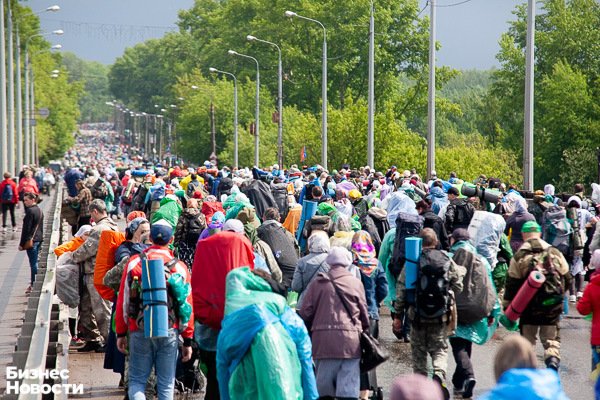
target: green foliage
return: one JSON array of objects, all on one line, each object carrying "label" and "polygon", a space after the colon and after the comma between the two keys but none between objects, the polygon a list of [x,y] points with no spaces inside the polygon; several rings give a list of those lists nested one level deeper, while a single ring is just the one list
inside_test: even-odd
[{"label": "green foliage", "polygon": [[101,63],[86,61],[77,57],[75,54],[68,52],[62,54],[62,66],[67,70],[70,82],[79,82],[83,84],[84,90],[79,101],[80,114],[79,123],[94,122],[100,122],[112,119],[112,110],[105,103],[112,100],[109,90],[108,77],[109,68]]},{"label": "green foliage", "polygon": [[[78,102],[84,88],[81,83],[68,81],[62,63],[60,54],[50,54],[50,44],[40,36],[33,36],[39,34],[39,18],[33,14],[30,8],[19,5],[17,1],[12,1],[13,15],[19,26],[22,60],[24,64],[25,46],[27,42],[34,75],[35,91],[35,110],[42,108],[48,108],[49,116],[45,119],[37,117],[37,125],[35,131],[38,148],[39,160],[43,164],[52,159],[61,158],[64,154],[74,143],[74,134],[76,130],[76,123],[80,115],[79,111]],[[58,78],[51,78],[50,73],[56,69],[60,70]]]},{"label": "green foliage", "polygon": [[[600,6],[595,0],[544,0],[542,4],[545,12],[538,16],[536,23],[535,108],[535,179],[539,186],[549,182],[556,184],[560,188],[569,188],[574,181],[589,182],[595,179],[597,167],[593,156],[588,154],[588,150],[596,147],[600,138],[599,121],[600,92],[598,86],[600,66]],[[500,41],[501,49],[497,57],[502,67],[494,73],[494,82],[488,99],[492,112],[487,121],[486,136],[493,137],[516,154],[521,154],[522,148],[525,61],[524,56],[526,29],[526,6],[518,6],[515,12],[517,19]]]}]

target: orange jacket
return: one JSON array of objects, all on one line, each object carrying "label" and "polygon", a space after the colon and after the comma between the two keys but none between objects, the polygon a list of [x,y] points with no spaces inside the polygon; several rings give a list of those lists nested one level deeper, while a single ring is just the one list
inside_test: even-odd
[{"label": "orange jacket", "polygon": [[59,257],[66,252],[72,252],[74,251],[82,245],[85,241],[83,238],[79,237],[75,237],[70,241],[66,242],[59,246],[54,249],[54,254],[55,252],[56,257]]}]

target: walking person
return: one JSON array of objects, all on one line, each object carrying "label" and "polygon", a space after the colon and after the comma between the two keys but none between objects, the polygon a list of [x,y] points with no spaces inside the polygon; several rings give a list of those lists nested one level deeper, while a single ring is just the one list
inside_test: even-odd
[{"label": "walking person", "polygon": [[77,225],[72,227],[73,231],[75,232],[83,226],[90,224],[90,219],[91,219],[89,206],[93,199],[90,189],[86,187],[83,180],[78,180],[75,184],[76,188],[78,192],[76,196],[67,198],[66,202],[74,206],[78,207],[78,221]]},{"label": "walking person", "polygon": [[364,289],[361,282],[347,270],[352,264],[352,255],[346,248],[334,247],[329,250],[326,262],[331,267],[327,274],[319,273],[305,292],[302,308],[298,311],[311,334],[313,347],[313,356],[316,366],[317,387],[321,399],[358,399],[360,389],[360,332],[369,330],[369,317]]},{"label": "walking person", "polygon": [[[360,231],[355,233],[352,239],[351,251],[353,258],[353,263],[360,272],[361,281],[364,287],[369,318],[369,327],[371,335],[375,338],[379,338],[379,310],[381,302],[384,300],[388,293],[388,286],[386,277],[382,266],[376,257],[375,247],[369,233],[365,231]],[[377,390],[376,383],[376,369],[368,373],[362,373],[360,377],[360,399],[367,400],[370,398],[369,394],[370,390]]]},{"label": "walking person", "polygon": [[36,181],[33,177],[33,172],[30,170],[26,170],[23,178],[19,180],[18,188],[18,192],[19,200],[24,201],[24,194],[28,192],[33,193],[39,196],[39,190]]},{"label": "walking person", "polygon": [[118,227],[112,219],[108,217],[105,202],[99,199],[94,199],[89,206],[89,212],[95,223],[89,237],[82,246],[73,252],[73,261],[82,264],[83,274],[83,288],[80,301],[80,317],[79,324],[86,337],[86,343],[84,347],[78,349],[78,352],[88,352],[92,351],[105,352],[105,344],[109,334],[111,302],[102,298],[94,284],[94,272],[101,234],[105,230],[117,231]]},{"label": "walking person", "polygon": [[25,208],[25,213],[19,246],[19,251],[26,250],[29,262],[31,273],[30,284],[26,290],[26,294],[31,293],[38,267],[38,259],[40,246],[43,239],[43,213],[37,204],[37,195],[30,192],[26,192],[23,197]]},{"label": "walking person", "polygon": [[503,302],[504,310],[508,307],[522,286],[526,284],[529,275],[532,271],[536,270],[545,275],[546,280],[522,313],[519,322],[520,334],[535,345],[538,334],[544,348],[544,360],[547,367],[558,371],[560,360],[560,346],[559,323],[563,308],[565,289],[569,287],[572,278],[569,272],[569,266],[562,253],[556,248],[541,239],[541,227],[534,221],[528,221],[522,227],[521,231],[524,242],[520,249],[516,252],[510,263]]},{"label": "walking person", "polygon": [[7,232],[6,222],[8,212],[10,214],[13,232],[17,232],[17,226],[15,216],[15,206],[18,204],[17,185],[11,177],[12,176],[10,172],[4,172],[4,180],[0,184],[0,199],[2,206],[2,231]]},{"label": "walking person", "polygon": [[435,232],[430,228],[424,228],[420,235],[422,239],[422,249],[417,274],[417,282],[414,301],[407,296],[406,281],[406,268],[403,269],[399,277],[396,290],[397,298],[395,302],[396,316],[394,323],[394,330],[400,331],[402,327],[402,321],[400,317],[405,310],[405,304],[409,305],[407,311],[411,326],[411,346],[413,366],[413,372],[428,376],[428,356],[432,358],[433,378],[440,385],[446,400],[451,396],[446,386],[446,377],[448,349],[448,337],[454,323],[452,316],[455,305],[453,299],[455,293],[459,293],[463,288],[464,267],[456,265],[447,253],[436,249],[438,242]]},{"label": "walking person", "polygon": [[449,339],[456,365],[452,380],[454,388],[454,396],[459,395],[466,399],[471,398],[476,382],[471,356],[473,343],[483,346],[491,337],[495,328],[495,320],[500,312],[500,306],[493,284],[491,268],[486,259],[478,253],[471,243],[469,234],[466,229],[459,228],[454,230],[451,239],[453,261],[467,270],[463,281],[463,291],[456,296],[457,312],[457,326],[454,335]]},{"label": "walking person", "polygon": [[[176,363],[178,356],[178,338],[180,334],[183,338],[182,362],[186,362],[192,357],[192,344],[194,333],[194,320],[192,305],[190,274],[186,265],[175,258],[169,247],[173,240],[173,229],[167,221],[159,220],[150,227],[150,239],[154,245],[141,253],[131,256],[122,278],[117,303],[115,320],[117,337],[117,347],[123,354],[129,354],[129,378],[128,395],[130,399],[141,400],[147,398],[144,394],[146,383],[153,367],[157,377],[157,392],[159,400],[173,400]],[[169,325],[167,337],[145,337],[143,326],[144,322],[149,324],[153,321],[144,321],[144,304],[135,303],[141,297],[140,288],[133,285],[136,280],[142,281],[142,256],[150,260],[162,260],[166,271],[165,276],[170,316],[167,320]],[[176,290],[187,291],[188,295],[183,303],[174,296]],[[182,279],[177,289],[169,278],[178,274]],[[187,304],[187,315],[184,310],[183,304]],[[124,310],[128,310],[126,316]]]}]

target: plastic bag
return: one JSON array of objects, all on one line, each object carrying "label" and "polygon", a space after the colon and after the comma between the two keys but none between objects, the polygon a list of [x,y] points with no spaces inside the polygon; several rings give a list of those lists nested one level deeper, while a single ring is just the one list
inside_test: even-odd
[{"label": "plastic bag", "polygon": [[272,292],[268,283],[261,278],[251,273],[248,268],[237,268],[227,275],[225,315],[217,346],[217,368],[221,398],[225,400],[253,399],[314,399],[318,398],[312,365],[311,346],[307,331],[301,319],[287,306],[285,298]]},{"label": "plastic bag", "polygon": [[178,315],[180,324],[185,325],[187,324],[190,318],[192,310],[191,305],[186,301],[191,291],[191,286],[185,279],[185,277],[178,273],[172,273],[167,282],[171,288],[171,292],[176,301],[178,307],[177,314]]},{"label": "plastic bag", "polygon": [[387,203],[387,217],[390,228],[396,227],[396,218],[399,213],[403,212],[414,215],[418,215],[415,202],[411,199],[403,192],[394,192],[386,199]]},{"label": "plastic bag", "polygon": [[77,307],[80,301],[79,288],[79,265],[72,259],[72,252],[66,252],[57,259],[56,270],[56,291],[59,298],[62,302],[70,307]]},{"label": "plastic bag", "polygon": [[501,236],[505,229],[506,223],[503,217],[499,215],[484,211],[476,211],[472,219],[468,229],[471,240],[477,251],[481,255],[488,261],[493,270],[498,262],[497,257]]}]

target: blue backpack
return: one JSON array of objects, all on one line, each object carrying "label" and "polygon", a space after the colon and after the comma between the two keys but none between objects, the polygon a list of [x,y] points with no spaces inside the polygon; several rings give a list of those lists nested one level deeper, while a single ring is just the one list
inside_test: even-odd
[{"label": "blue backpack", "polygon": [[14,195],[14,194],[12,186],[8,183],[7,183],[4,188],[2,192],[1,199],[4,202],[12,202]]}]

